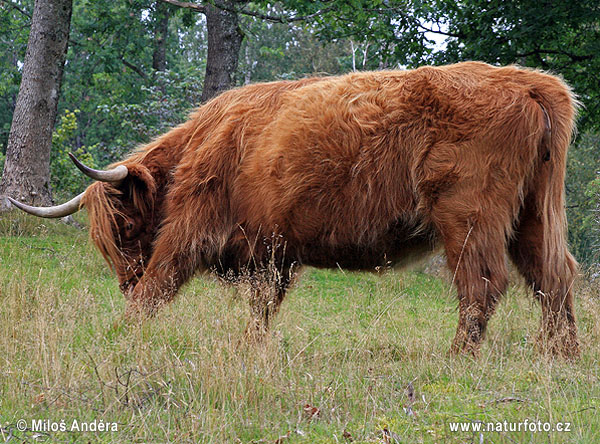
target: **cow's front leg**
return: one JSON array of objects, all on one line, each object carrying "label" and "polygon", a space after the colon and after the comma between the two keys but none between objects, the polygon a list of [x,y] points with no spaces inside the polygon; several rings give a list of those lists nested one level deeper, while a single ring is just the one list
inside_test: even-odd
[{"label": "cow's front leg", "polygon": [[246,328],[245,333],[246,338],[251,342],[257,342],[261,340],[268,331],[273,319],[278,312],[284,299],[292,277],[291,267],[282,267],[283,271],[276,270],[269,275],[252,280],[249,298],[250,314],[250,319]]},{"label": "cow's front leg", "polygon": [[182,252],[170,247],[159,238],[149,264],[143,275],[128,296],[128,302],[126,312],[126,317],[131,319],[151,317],[164,305],[172,300],[181,286],[192,276],[195,270],[195,261],[189,257],[189,252]]},{"label": "cow's front leg", "polygon": [[267,333],[272,320],[278,311],[285,296],[285,289],[278,289],[274,290],[266,288],[252,288],[249,299],[250,311],[250,317],[245,332],[246,339],[251,342],[259,342]]},{"label": "cow's front leg", "polygon": [[180,284],[175,271],[171,273],[150,274],[146,273],[129,294],[126,312],[126,318],[133,319],[145,318],[153,316],[162,306],[171,301],[179,288]]}]

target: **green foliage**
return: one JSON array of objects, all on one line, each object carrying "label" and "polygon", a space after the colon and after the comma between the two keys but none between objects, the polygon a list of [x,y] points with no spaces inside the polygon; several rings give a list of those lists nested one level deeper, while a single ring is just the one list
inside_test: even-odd
[{"label": "green foliage", "polygon": [[151,139],[184,121],[187,115],[200,100],[202,90],[198,86],[204,74],[192,68],[184,72],[177,72],[170,70],[154,73],[152,83],[145,84],[140,86],[140,100],[136,103],[122,103],[102,104],[97,106],[97,114],[106,122],[111,122],[114,134],[113,139],[109,141],[108,149],[101,149],[96,153],[98,161],[104,165],[115,161],[121,158],[129,151],[140,143],[146,143]]},{"label": "green foliage", "polygon": [[502,1],[498,0],[476,0],[458,1],[437,0],[432,2],[425,2],[429,9],[421,9],[425,19],[435,24],[434,28],[441,27],[448,37],[446,48],[435,55],[438,62],[449,62],[472,59],[503,65],[512,63],[549,70],[564,77],[575,90],[584,104],[579,125],[583,130],[600,129],[600,26],[600,11],[597,0],[551,0],[542,2],[535,0]]},{"label": "green foliage", "polygon": [[[384,69],[476,59],[498,64],[516,63],[549,70],[564,77],[585,105],[578,125],[582,135],[572,151],[567,181],[570,241],[579,260],[586,264],[594,260],[593,249],[599,238],[592,214],[594,203],[593,193],[600,149],[596,135],[600,129],[600,10],[596,0],[550,1],[450,0],[284,0],[276,2],[262,0],[254,2],[239,2],[236,7],[281,18],[283,24],[248,15],[240,15],[241,30],[245,37],[240,55],[236,83],[292,79],[313,75],[340,74],[354,69]],[[132,149],[185,120],[187,113],[199,104],[206,62],[208,36],[204,16],[188,9],[169,6],[169,30],[166,41],[167,69],[163,72],[152,71],[152,59],[159,16],[156,0],[130,0],[124,3],[105,0],[74,0],[70,40],[62,86],[59,114],[52,155],[52,188],[67,197],[84,188],[85,180],[74,168],[65,154],[68,150],[79,154],[90,164],[102,167],[121,158]],[[24,59],[33,0],[16,0],[0,8],[0,152],[4,154],[21,73],[19,67]]]},{"label": "green foliage", "polygon": [[572,147],[569,154],[566,183],[567,195],[567,209],[569,225],[569,239],[572,251],[575,255],[586,267],[591,265],[598,257],[598,247],[600,240],[598,229],[598,224],[594,217],[594,212],[598,207],[599,202],[598,195],[600,179],[599,173],[600,169],[600,134],[588,132],[580,136],[579,140]]},{"label": "green foliage", "polygon": [[[315,31],[307,25],[271,23],[249,16],[242,21],[242,29],[246,36],[242,45],[239,69],[238,83],[247,83],[260,81],[270,81],[280,79],[295,79],[313,75],[331,75],[340,74],[349,70],[351,66],[348,60],[350,53],[347,41],[322,41],[315,35]],[[281,15],[286,12],[275,8],[271,13]]]},{"label": "green foliage", "polygon": [[61,106],[79,109],[77,139],[81,145],[97,147],[93,154],[99,165],[104,166],[120,159],[137,145],[150,141],[152,137],[183,121],[188,111],[199,103],[206,55],[198,41],[206,40],[196,28],[202,25],[192,20],[179,8],[170,8],[171,14],[167,39],[167,64],[170,68],[163,72],[155,72],[152,68],[152,55],[154,47],[155,1],[133,0],[129,2],[116,2],[83,0],[77,3],[73,15],[72,34],[79,44],[70,46]]},{"label": "green foliage", "polygon": [[591,245],[593,262],[595,265],[595,272],[597,277],[600,277],[600,201],[600,170],[596,172],[597,177],[589,183],[586,192],[586,196],[595,204],[595,208],[592,209],[593,216],[590,231],[591,236],[593,237],[593,241]]},{"label": "green foliage", "polygon": [[5,3],[0,3],[0,131],[0,152],[5,153],[12,115],[20,83],[21,77],[19,62],[24,60],[29,31],[30,17],[33,7],[33,0],[19,0],[18,5],[19,9],[9,6]]},{"label": "green foliage", "polygon": [[51,185],[55,193],[62,197],[70,197],[81,192],[90,180],[78,170],[70,159],[67,153],[71,152],[81,161],[92,168],[97,165],[91,153],[97,147],[73,147],[74,139],[77,128],[77,116],[79,110],[71,111],[67,110],[61,117],[60,122],[53,134],[52,142],[51,161]]},{"label": "green foliage", "polygon": [[[286,11],[286,16],[307,16],[311,18],[305,23],[316,37],[325,42],[344,41],[360,42],[364,47],[369,46],[369,58],[365,68],[370,69],[385,68],[395,66],[417,66],[427,60],[432,50],[431,43],[421,25],[421,18],[418,14],[421,3],[410,0],[337,0],[333,2],[324,1],[284,0],[276,3]],[[269,1],[255,2],[264,8],[274,3]]]}]

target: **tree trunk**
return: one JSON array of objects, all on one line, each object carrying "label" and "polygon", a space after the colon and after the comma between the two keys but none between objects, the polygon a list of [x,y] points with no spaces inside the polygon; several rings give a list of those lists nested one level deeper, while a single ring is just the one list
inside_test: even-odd
[{"label": "tree trunk", "polygon": [[[55,121],[69,33],[72,8],[72,0],[36,0],[33,13],[27,49],[23,67],[23,73],[8,140],[5,165],[0,188],[0,195],[6,195],[30,204],[47,205],[52,203],[49,179],[50,154],[52,133]],[[9,206],[6,199],[0,199],[0,208]]]},{"label": "tree trunk", "polygon": [[[208,40],[208,50],[206,71],[201,101],[205,102],[214,97],[219,93],[232,87],[235,81],[235,73],[237,68],[240,49],[243,38],[243,34],[239,28],[239,22],[237,13],[217,8],[207,3],[205,13],[207,22]],[[233,10],[236,3],[241,3],[231,0],[219,2],[228,9]]]},{"label": "tree trunk", "polygon": [[168,29],[169,14],[170,12],[168,4],[159,0],[155,2],[154,9],[154,40],[153,63],[153,69],[157,71],[164,71],[166,68],[166,48]]}]

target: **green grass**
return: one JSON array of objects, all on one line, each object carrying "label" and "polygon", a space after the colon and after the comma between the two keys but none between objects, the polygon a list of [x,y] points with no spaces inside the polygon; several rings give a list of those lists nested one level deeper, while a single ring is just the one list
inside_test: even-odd
[{"label": "green grass", "polygon": [[[307,269],[287,297],[267,339],[260,345],[247,345],[243,334],[249,315],[244,293],[225,288],[210,276],[197,277],[157,317],[142,324],[127,324],[121,319],[125,304],[115,279],[87,239],[87,232],[50,221],[40,225],[32,218],[1,215],[0,226],[0,422],[3,427],[0,443],[13,434],[12,442],[104,442],[277,443],[327,443],[352,442],[453,443],[600,443],[600,366],[600,301],[598,291],[582,281],[577,292],[577,309],[583,355],[576,363],[548,359],[536,352],[533,339],[537,333],[540,311],[522,286],[512,286],[493,319],[479,359],[447,355],[457,321],[455,293],[446,280],[417,271],[376,274]],[[477,434],[450,431],[450,421],[516,422],[525,421],[571,422],[571,432],[518,432]],[[118,423],[118,432],[51,432],[34,438],[31,431],[19,432],[15,429],[18,419],[64,421],[69,427],[74,419],[80,422],[99,420]],[[305,412],[306,405],[320,409],[313,419]],[[415,388],[414,400],[406,394],[409,382]]]}]

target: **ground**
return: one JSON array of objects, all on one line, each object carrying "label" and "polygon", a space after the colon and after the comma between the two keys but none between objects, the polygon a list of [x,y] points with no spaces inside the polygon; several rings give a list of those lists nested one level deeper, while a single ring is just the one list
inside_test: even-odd
[{"label": "ground", "polygon": [[[521,443],[600,443],[600,291],[581,279],[577,289],[577,311],[583,355],[576,363],[549,359],[536,352],[535,341],[541,312],[521,283],[513,284],[491,322],[480,358],[447,354],[457,321],[456,295],[447,279],[417,271],[375,274],[307,269],[287,297],[269,335],[262,344],[247,344],[243,334],[249,316],[244,291],[232,291],[209,276],[201,276],[185,287],[174,303],[144,324],[128,323],[121,319],[125,304],[116,280],[88,240],[85,230],[25,216],[0,215],[0,441],[89,443],[171,442],[180,443]],[[73,431],[73,423],[107,422],[109,431]],[[491,423],[503,431],[475,432],[463,430],[478,422]],[[532,432],[531,422],[555,428],[567,422],[570,431]],[[21,419],[26,426],[25,432],[16,430]],[[62,423],[68,431],[51,431]],[[520,426],[522,431],[504,431]]]}]

